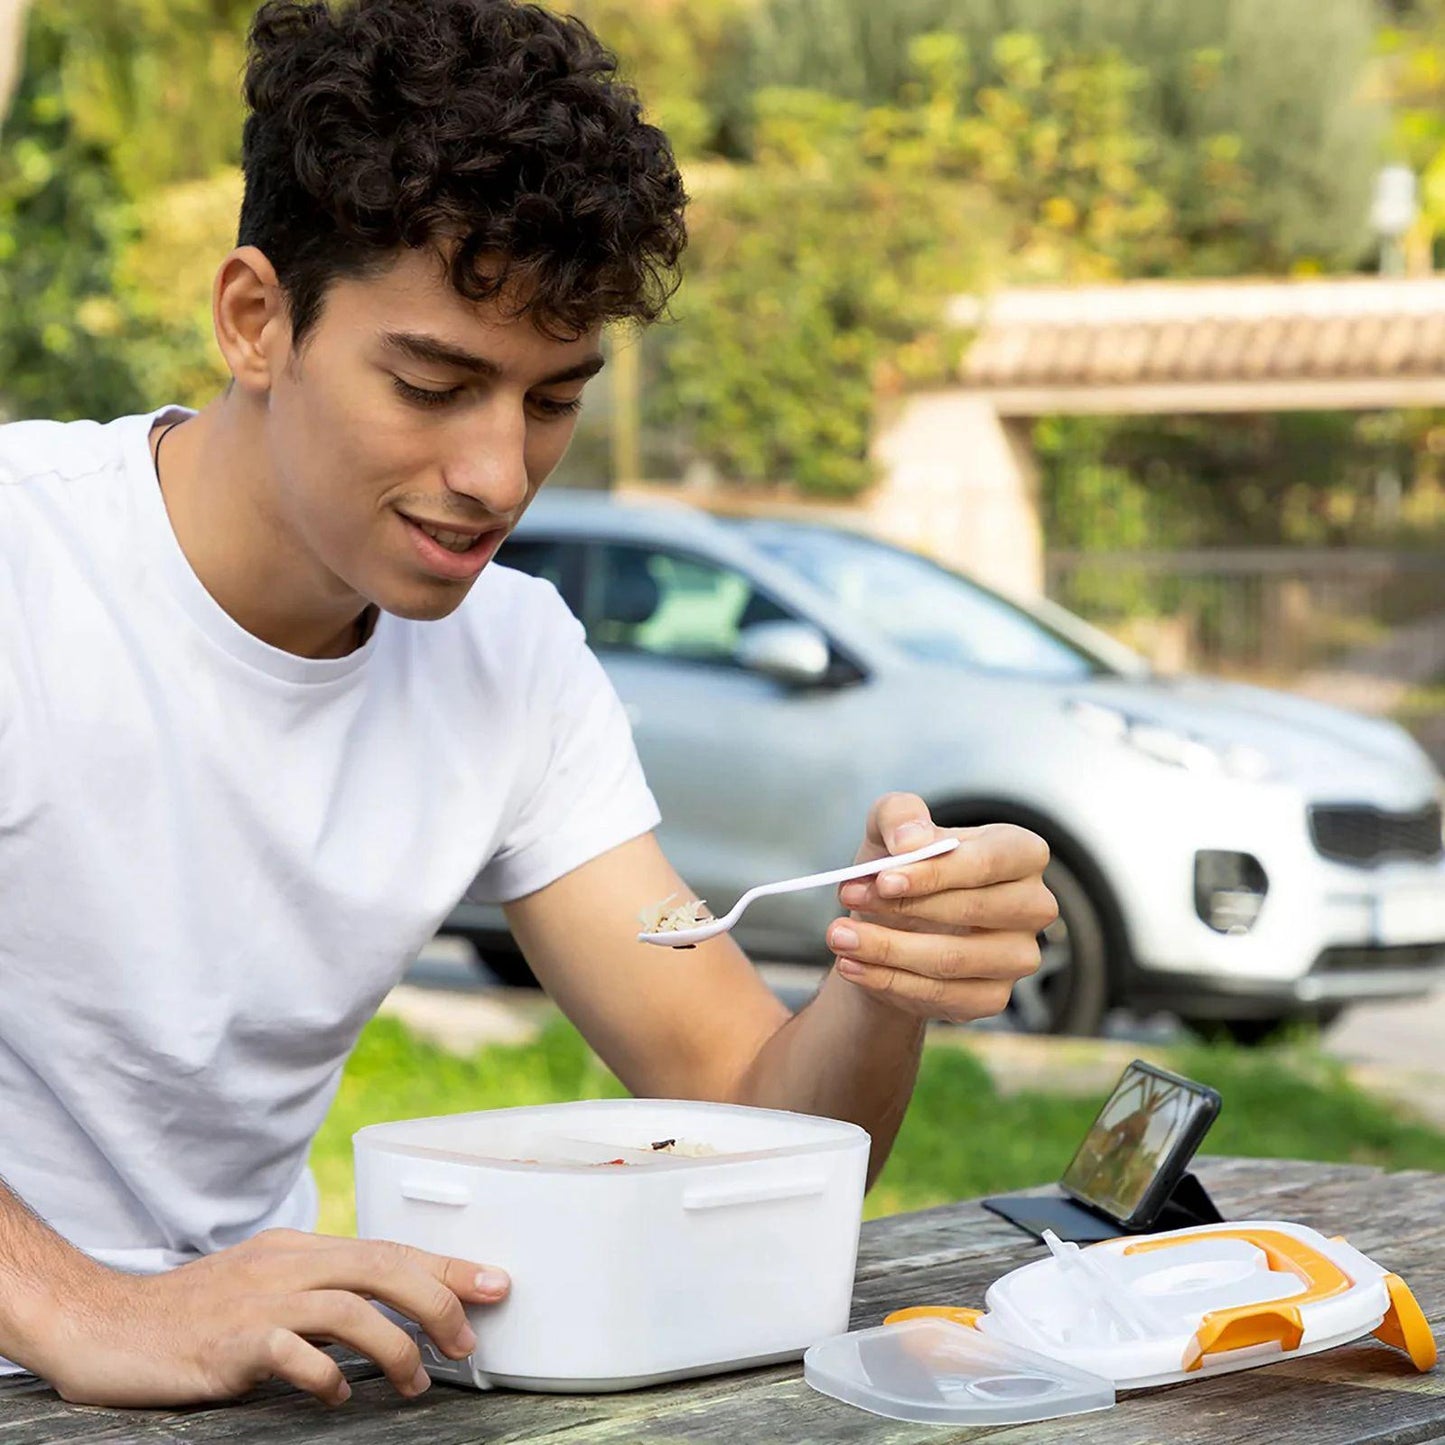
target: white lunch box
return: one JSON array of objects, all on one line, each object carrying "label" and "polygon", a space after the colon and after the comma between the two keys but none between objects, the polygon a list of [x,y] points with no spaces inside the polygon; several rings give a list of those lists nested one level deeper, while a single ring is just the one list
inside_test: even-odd
[{"label": "white lunch box", "polygon": [[[829,1119],[741,1106],[625,1099],[527,1107],[371,1125],[354,1135],[358,1233],[504,1268],[512,1276],[512,1291],[502,1304],[468,1309],[479,1344],[468,1360],[449,1361],[417,1332],[425,1366],[434,1377],[485,1389],[496,1386],[551,1392],[613,1391],[799,1357],[811,1345],[848,1327],[870,1139],[861,1127]],[[718,1151],[705,1157],[655,1151],[651,1146],[669,1139]]]}]

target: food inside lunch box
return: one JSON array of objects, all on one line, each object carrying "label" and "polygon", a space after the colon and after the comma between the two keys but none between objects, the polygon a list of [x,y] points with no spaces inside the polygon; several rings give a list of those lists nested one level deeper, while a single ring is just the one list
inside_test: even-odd
[{"label": "food inside lunch box", "polygon": [[708,1144],[677,1139],[667,1139],[654,1142],[649,1146],[652,1152],[673,1154],[688,1157],[708,1157],[715,1156],[720,1152]]},{"label": "food inside lunch box", "polygon": [[[507,1162],[540,1165],[553,1165],[559,1162],[581,1163],[593,1167],[629,1166],[646,1163],[648,1155],[668,1155],[686,1158],[708,1158],[719,1157],[721,1151],[707,1143],[677,1138],[659,1139],[633,1150],[634,1158],[620,1157],[596,1160],[529,1157],[511,1159]],[[585,1141],[570,1140],[565,1143],[577,1144]]]}]

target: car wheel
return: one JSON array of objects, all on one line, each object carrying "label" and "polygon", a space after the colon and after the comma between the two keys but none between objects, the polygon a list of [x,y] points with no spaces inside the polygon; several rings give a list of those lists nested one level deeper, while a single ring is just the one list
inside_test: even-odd
[{"label": "car wheel", "polygon": [[1265,1044],[1278,1039],[1296,1025],[1313,1025],[1320,1029],[1328,1028],[1344,1013],[1344,1005],[1333,1005],[1307,1012],[1258,1018],[1213,1019],[1205,1018],[1185,1018],[1182,1022],[1207,1042],[1224,1042],[1249,1047]]},{"label": "car wheel", "polygon": [[504,986],[518,988],[536,988],[540,986],[525,958],[509,936],[465,930],[448,930],[456,936],[465,938],[475,949],[477,969],[486,977],[494,978]]},{"label": "car wheel", "polygon": [[1016,983],[1005,1017],[1022,1031],[1031,1033],[1092,1035],[1099,1033],[1110,998],[1106,938],[1098,909],[1078,877],[1056,857],[1049,862],[1044,877],[1059,906],[1059,916],[1039,937],[1041,963],[1037,973]]}]

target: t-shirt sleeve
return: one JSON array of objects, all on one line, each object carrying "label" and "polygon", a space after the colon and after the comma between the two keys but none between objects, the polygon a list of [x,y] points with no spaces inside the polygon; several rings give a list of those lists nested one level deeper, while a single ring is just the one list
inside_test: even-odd
[{"label": "t-shirt sleeve", "polygon": [[556,641],[548,650],[556,659],[534,717],[524,721],[539,739],[530,753],[537,761],[515,804],[499,845],[467,893],[477,903],[504,903],[530,894],[617,846],[652,830],[660,820],[660,812],[644,777],[624,708],[604,669],[585,642],[581,626],[569,613],[557,628]]}]

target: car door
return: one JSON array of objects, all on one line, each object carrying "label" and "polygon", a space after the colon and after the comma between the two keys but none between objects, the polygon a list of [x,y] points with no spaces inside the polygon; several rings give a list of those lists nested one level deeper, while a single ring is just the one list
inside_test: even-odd
[{"label": "car door", "polygon": [[[738,665],[734,654],[744,629],[762,621],[803,620],[773,600],[741,570],[694,552],[633,542],[607,542],[591,547],[584,606],[590,641],[610,674],[630,717],[642,762],[662,810],[661,840],[671,859],[695,890],[721,912],[753,883],[829,868],[851,860],[868,806],[867,781],[855,764],[859,747],[866,746],[866,684],[855,673],[842,685],[794,688]],[[750,909],[738,937],[751,951],[795,955],[822,951],[821,928],[837,913],[830,890],[763,900]]]}]

